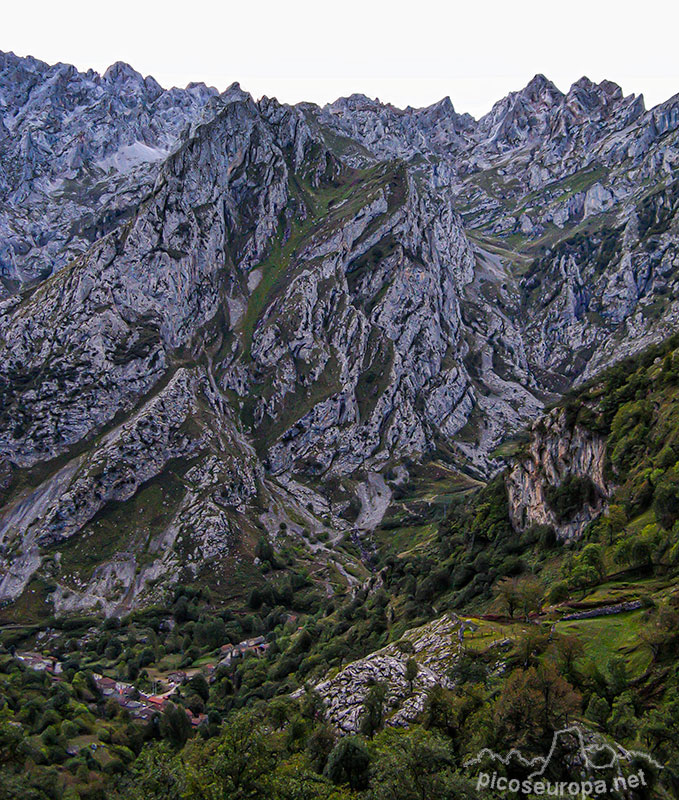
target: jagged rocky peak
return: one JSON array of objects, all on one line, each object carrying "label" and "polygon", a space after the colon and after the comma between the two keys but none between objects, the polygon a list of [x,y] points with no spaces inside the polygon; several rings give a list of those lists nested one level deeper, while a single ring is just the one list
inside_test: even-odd
[{"label": "jagged rocky peak", "polygon": [[605,80],[597,84],[584,76],[573,84],[565,98],[566,109],[580,122],[589,122],[609,119],[615,116],[622,117],[622,124],[628,124],[639,118],[645,111],[643,96],[630,95],[624,97],[621,86],[611,81]]},{"label": "jagged rocky peak", "polygon": [[362,94],[356,93],[346,97],[342,97],[322,108],[334,114],[351,114],[357,112],[380,112],[386,110],[396,115],[427,116],[433,119],[442,116],[457,117],[451,98],[448,96],[428,106],[420,107],[407,106],[403,110],[389,103],[382,103],[378,98],[372,99]]},{"label": "jagged rocky peak", "polygon": [[[561,157],[564,152],[564,142],[568,143],[565,151],[572,150],[572,142],[579,137],[583,141],[577,145],[580,163],[588,154],[588,149],[608,134],[622,129],[642,117],[645,112],[643,97],[632,95],[624,97],[618,84],[605,80],[598,84],[585,77],[575,82],[565,95],[543,75],[536,75],[522,91],[512,93],[495,104],[491,112],[480,120],[475,135],[475,147],[479,152],[502,153],[527,145],[539,148],[555,148]],[[602,129],[601,124],[610,126],[609,130]]]},{"label": "jagged rocky peak", "polygon": [[617,101],[623,98],[622,88],[619,85],[611,81],[605,80],[598,84],[594,82],[586,76],[583,76],[570,87],[567,97],[586,98],[599,104]]},{"label": "jagged rocky peak", "polygon": [[[306,104],[309,111],[321,125],[359,143],[374,157],[381,159],[390,158],[412,159],[425,154],[436,153],[450,155],[465,146],[475,120],[468,114],[456,114],[450,98],[446,98],[428,107],[400,109],[359,94],[354,94],[347,98],[341,98],[333,103],[320,108]],[[360,157],[354,158],[353,163],[365,163],[365,159]]]},{"label": "jagged rocky peak", "polygon": [[[238,100],[241,101],[245,101],[252,100],[252,96],[247,91],[243,90],[239,82],[234,80],[221,94],[220,97],[226,102],[230,102]],[[204,84],[193,84],[193,86],[204,86]]]},{"label": "jagged rocky peak", "polygon": [[108,67],[103,76],[103,80],[110,84],[114,85],[119,91],[130,92],[136,92],[144,90],[150,91],[153,96],[161,93],[162,89],[156,81],[150,76],[146,79],[128,64],[122,61],[118,61]]},{"label": "jagged rocky peak", "polygon": [[49,69],[49,65],[30,56],[26,57],[20,57],[11,52],[0,52],[0,105],[14,113],[25,100],[28,91],[35,82],[37,77]]},{"label": "jagged rocky peak", "polygon": [[542,75],[537,75],[520,91],[511,93],[494,105],[490,112],[479,120],[475,133],[475,139],[480,143],[502,149],[513,147],[529,138],[544,134],[549,126],[549,112],[563,101],[563,95],[554,84]]},{"label": "jagged rocky peak", "polygon": [[461,114],[456,111],[450,97],[446,96],[440,100],[428,106],[417,108],[408,107],[405,111],[421,121],[423,125],[430,125],[434,128],[444,125],[450,126],[459,133],[468,133],[475,127],[476,123],[474,119],[470,114],[466,113]]},{"label": "jagged rocky peak", "polygon": [[103,77],[93,72],[81,73],[69,65],[59,64],[51,67],[36,60],[5,54],[0,62],[0,130],[8,132],[0,138],[0,188],[4,201],[0,214],[0,296],[60,269],[69,259],[84,251],[98,238],[128,220],[154,180],[158,165],[175,145],[182,130],[200,116],[217,91],[203,86],[165,91],[151,78],[145,78],[123,62],[112,65]]},{"label": "jagged rocky peak", "polygon": [[446,96],[440,100],[435,102],[428,106],[420,107],[414,107],[408,106],[406,110],[414,113],[438,115],[452,115],[456,113],[450,96]]},{"label": "jagged rocky peak", "polygon": [[348,113],[360,111],[373,111],[381,109],[382,105],[377,99],[372,99],[361,93],[355,93],[347,97],[342,97],[324,107],[331,113]]},{"label": "jagged rocky peak", "polygon": [[553,82],[548,79],[542,74],[536,74],[522,90],[516,93],[516,97],[535,105],[551,105],[561,102],[564,95],[556,86]]}]

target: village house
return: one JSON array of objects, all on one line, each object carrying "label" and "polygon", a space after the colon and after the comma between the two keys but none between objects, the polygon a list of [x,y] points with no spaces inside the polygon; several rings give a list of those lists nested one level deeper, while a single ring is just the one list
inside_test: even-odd
[{"label": "village house", "polygon": [[103,696],[108,697],[115,694],[118,694],[117,683],[114,679],[96,674],[93,675],[97,687]]},{"label": "village house", "polygon": [[196,727],[202,723],[207,717],[207,715],[203,713],[196,715],[193,714],[189,708],[185,709],[185,710],[190,722],[193,727]]},{"label": "village house", "polygon": [[144,721],[150,721],[158,712],[158,710],[152,707],[142,705],[134,712],[134,716],[138,719]]},{"label": "village house", "polygon": [[29,668],[38,671],[46,671],[54,675],[59,675],[62,671],[62,665],[54,656],[46,656],[36,652],[27,651],[22,653],[17,652],[15,657]]},{"label": "village house", "polygon": [[175,686],[183,684],[187,679],[187,673],[181,670],[177,670],[172,672],[168,673],[167,678],[168,683]]},{"label": "village house", "polygon": [[103,676],[97,673],[93,673],[93,677],[96,685],[103,696],[108,697],[117,697],[124,698],[132,696],[135,691],[135,687],[130,684],[116,680],[107,676]]},{"label": "village house", "polygon": [[142,696],[142,701],[149,707],[154,709],[159,712],[163,711],[168,702],[168,697],[161,695]]},{"label": "village house", "polygon": [[235,645],[229,643],[220,647],[220,654],[222,657],[218,663],[218,666],[229,666],[234,659],[239,658],[248,653],[252,653],[256,655],[263,655],[268,649],[270,645],[266,641],[264,636],[259,636],[243,641]]}]

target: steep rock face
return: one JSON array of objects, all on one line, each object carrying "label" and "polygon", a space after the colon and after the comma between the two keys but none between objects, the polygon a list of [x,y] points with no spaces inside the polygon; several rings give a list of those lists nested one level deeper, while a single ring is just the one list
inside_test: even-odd
[{"label": "steep rock face", "polygon": [[[123,424],[103,437],[86,456],[78,456],[51,481],[59,486],[56,492],[43,487],[35,494],[21,499],[4,514],[0,536],[12,534],[20,538],[22,551],[38,554],[39,550],[67,539],[81,529],[106,503],[126,500],[134,495],[141,485],[161,472],[171,459],[188,456],[200,448],[201,442],[192,438],[183,428],[192,410],[194,399],[191,374],[180,369],[163,390]],[[24,587],[33,571],[23,571],[10,561],[5,576],[0,582],[0,596],[11,596]]]},{"label": "steep rock face", "polygon": [[679,320],[677,269],[679,265],[677,253],[677,203],[679,185],[676,181],[649,194],[634,209],[624,224],[615,224],[585,236],[581,234],[566,239],[534,262],[524,281],[525,298],[535,312],[525,331],[526,342],[538,367],[555,376],[561,375],[572,380],[589,377],[605,365],[671,333]]},{"label": "steep rock face", "polygon": [[[260,106],[235,87],[223,95],[212,119],[189,127],[175,152],[162,164],[151,192],[139,205],[135,217],[29,293],[4,300],[2,323],[2,463],[8,466],[10,500],[3,513],[3,598],[16,598],[39,568],[58,584],[51,601],[62,610],[132,601],[142,586],[136,550],[142,547],[156,556],[140,571],[151,580],[227,558],[234,545],[233,515],[245,513],[251,525],[257,512],[250,501],[277,506],[280,489],[266,481],[262,464],[300,499],[306,490],[291,475],[348,474],[360,466],[428,451],[441,429],[449,436],[463,425],[474,397],[461,359],[459,292],[473,277],[474,257],[451,203],[416,189],[401,166],[378,165],[359,171],[343,166],[318,140],[300,112],[266,100]],[[181,462],[180,495],[156,536],[126,543],[92,572],[66,585],[59,580],[67,553],[94,534],[116,505],[131,503]],[[31,468],[46,461],[54,464],[47,479],[34,486]]]},{"label": "steep rock face", "polygon": [[225,246],[230,227],[240,227],[240,215],[249,211],[237,202],[249,169],[270,169],[272,180],[252,189],[246,200],[263,209],[252,234],[242,238],[243,259],[259,258],[277,215],[287,198],[287,172],[283,158],[260,141],[263,131],[254,104],[236,91],[217,118],[196,130],[164,167],[151,197],[142,205],[136,218],[121,231],[104,236],[92,249],[20,302],[17,297],[6,301],[0,324],[2,359],[0,384],[3,400],[1,455],[19,466],[31,466],[38,460],[53,458],[112,420],[117,412],[128,409],[166,373],[170,352],[189,344],[201,327],[216,315],[225,292],[240,293],[234,276],[225,288],[222,282],[227,258]]},{"label": "steep rock face", "polygon": [[[97,439],[84,455],[79,455],[33,490],[20,492],[15,502],[6,506],[0,526],[0,595],[3,599],[16,598],[38,570],[56,584],[51,600],[57,612],[99,607],[108,613],[131,607],[150,582],[177,580],[182,574],[196,576],[203,568],[230,558],[237,552],[240,530],[260,512],[254,501],[263,490],[261,469],[251,448],[239,435],[234,419],[214,394],[206,370],[178,368],[167,383],[123,423]],[[97,565],[92,571],[85,568],[92,560]],[[127,518],[137,513],[142,519]]]},{"label": "steep rock face", "polygon": [[[499,258],[498,288],[518,284],[521,299],[510,304],[509,320],[518,322],[512,350],[524,352],[525,362],[500,354],[510,369],[513,384],[531,385],[539,393],[560,392],[582,376],[588,376],[617,357],[664,336],[678,323],[674,284],[676,225],[667,196],[675,194],[679,112],[676,97],[647,112],[641,97],[624,97],[619,86],[607,80],[597,84],[583,77],[564,94],[540,74],[521,91],[509,94],[478,122],[460,117],[445,101],[428,109],[399,111],[361,96],[351,96],[314,113],[319,124],[355,141],[374,157],[405,157],[418,182],[438,194],[451,194],[475,245]],[[647,214],[649,205],[664,207],[667,235],[660,237],[653,226],[642,225],[633,239],[634,220]],[[616,242],[611,230],[622,233]],[[491,314],[496,309],[484,298]],[[365,160],[366,153],[351,156]]]},{"label": "steep rock face", "polygon": [[[633,96],[623,97],[620,87],[609,81],[596,84],[584,77],[574,84],[565,96],[551,81],[538,74],[523,90],[514,93],[495,104],[491,112],[480,120],[475,132],[476,146],[470,165],[483,165],[483,159],[490,160],[496,154],[504,154],[529,149],[531,158],[530,168],[523,174],[533,190],[568,172],[586,165],[588,151],[599,145],[603,133],[607,136],[632,124],[644,114],[643,98]],[[522,164],[520,158],[509,167],[509,172],[519,173]],[[604,150],[612,160],[614,150],[610,145]]]},{"label": "steep rock face", "polygon": [[[452,436],[464,423],[474,397],[464,367],[455,355],[460,346],[459,292],[473,274],[473,257],[452,208],[421,198],[400,171],[386,186],[380,181],[357,215],[341,221],[337,227],[322,226],[291,259],[291,280],[265,313],[254,334],[251,353],[258,381],[265,377],[272,392],[255,403],[253,413],[255,425],[263,429],[290,418],[291,402],[303,400],[294,422],[268,449],[268,462],[274,474],[298,467],[300,460],[313,461],[315,471],[347,474],[373,458],[378,467],[390,458],[427,450],[437,430]],[[326,393],[303,415],[305,387],[322,386]]]},{"label": "steep rock face", "polygon": [[[101,239],[93,248],[26,296],[7,299],[2,320],[2,463],[10,466],[7,491],[19,493],[3,514],[3,563],[10,578],[2,583],[2,597],[15,597],[40,565],[39,550],[52,548],[92,525],[98,513],[133,498],[144,484],[166,472],[169,464],[199,458],[181,477],[181,495],[174,515],[168,514],[158,540],[144,545],[170,561],[159,574],[167,575],[225,554],[233,523],[229,518],[257,492],[253,449],[242,438],[213,374],[212,356],[235,323],[229,316],[230,303],[243,302],[248,267],[260,261],[284,210],[305,209],[290,202],[288,165],[302,159],[309,175],[304,127],[293,126],[286,140],[287,111],[270,123],[249,97],[235,88],[224,96],[219,111],[210,121],[190,129],[176,153],[164,163],[151,195],[141,204],[133,222]],[[55,473],[26,495],[21,488],[23,476],[35,463],[73,456],[68,468]],[[118,581],[128,594],[134,588],[122,578],[139,575],[119,567],[106,566],[108,588]],[[168,552],[185,536],[183,560]],[[90,599],[99,596],[96,586],[89,585]],[[277,141],[293,153],[285,156]],[[183,364],[203,364],[188,371]]]},{"label": "steep rock face", "polygon": [[[569,427],[564,409],[555,409],[531,427],[528,451],[513,464],[506,478],[510,518],[515,529],[520,532],[535,524],[552,526],[560,539],[577,538],[585,527],[603,508],[612,488],[605,476],[605,439],[577,425]],[[592,482],[592,488],[579,497],[574,513],[559,514],[558,492],[565,493],[573,477]]]},{"label": "steep rock face", "polygon": [[535,376],[545,389],[561,391],[619,357],[660,339],[677,325],[677,308],[675,300],[676,246],[675,166],[679,157],[676,96],[651,111],[644,111],[642,98],[624,97],[618,86],[606,81],[598,85],[582,78],[564,95],[540,75],[525,89],[499,102],[487,117],[480,120],[468,156],[457,159],[459,167],[452,183],[467,230],[484,243],[501,248],[502,258],[514,261],[526,316],[522,331],[527,357]]},{"label": "steep rock face", "polygon": [[181,429],[195,408],[191,406],[195,395],[191,375],[185,370],[178,370],[164,389],[118,428],[106,435],[81,462],[67,490],[62,493],[56,506],[44,516],[35,532],[37,543],[50,544],[72,535],[101,508],[110,500],[125,500],[132,496],[142,484],[161,471],[170,459],[189,456],[201,443]]}]

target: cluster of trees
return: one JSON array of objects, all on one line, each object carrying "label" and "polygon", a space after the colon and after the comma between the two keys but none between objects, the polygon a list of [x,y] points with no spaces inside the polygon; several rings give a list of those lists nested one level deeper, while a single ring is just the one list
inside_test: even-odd
[{"label": "cluster of trees", "polygon": [[540,611],[544,599],[545,591],[541,583],[532,574],[519,577],[506,577],[498,582],[498,596],[507,615],[513,619],[518,611],[526,619],[532,613]]},{"label": "cluster of trees", "polygon": [[473,784],[461,774],[459,761],[446,737],[436,730],[416,726],[409,730],[382,729],[369,738],[358,735],[340,738],[322,719],[309,715],[314,703],[303,703],[301,707],[291,704],[277,710],[275,719],[263,712],[243,711],[233,714],[217,736],[208,741],[191,740],[179,755],[165,744],[148,747],[137,763],[127,782],[118,787],[116,797],[173,800],[190,797],[271,798],[275,800],[347,800],[360,797],[381,800],[397,797],[403,800],[419,800],[423,797],[477,798]]},{"label": "cluster of trees", "polygon": [[[553,603],[565,599],[575,589],[583,592],[620,570],[650,571],[674,569],[679,562],[679,407],[674,401],[679,381],[679,335],[613,367],[567,398],[565,405],[568,424],[584,426],[606,437],[606,473],[610,483],[617,487],[606,512],[589,525],[581,542],[575,544],[563,560],[561,568],[562,579],[551,587],[549,598]],[[587,476],[574,476],[548,491],[548,499],[560,520],[568,518],[585,502],[591,503],[596,497],[596,490]],[[632,521],[646,513],[650,515],[648,524],[630,526]]]},{"label": "cluster of trees", "polygon": [[0,796],[10,798],[55,798],[100,798],[112,778],[125,772],[142,750],[144,743],[152,734],[133,722],[116,704],[106,703],[99,693],[91,672],[79,670],[67,663],[64,673],[56,680],[46,673],[26,668],[6,652],[0,659]]},{"label": "cluster of trees", "polygon": [[[358,735],[341,737],[325,720],[323,704],[311,690],[298,701],[282,695],[223,716],[216,714],[196,734],[181,707],[170,705],[160,718],[143,727],[130,721],[120,709],[109,717],[88,676],[77,673],[58,683],[5,658],[4,706],[0,711],[0,778],[6,798],[129,799],[138,797],[179,799],[216,797],[344,800],[349,798],[417,800],[422,797],[473,798],[479,796],[462,763],[483,746],[504,750],[508,742],[541,756],[552,732],[581,715],[623,744],[638,743],[668,764],[679,755],[679,670],[674,662],[679,651],[679,604],[670,601],[649,611],[644,629],[647,645],[658,665],[671,665],[662,702],[649,709],[642,685],[632,685],[625,660],[616,657],[603,666],[587,659],[581,641],[573,636],[551,636],[538,626],[529,626],[504,658],[505,670],[496,671],[497,653],[464,651],[451,669],[454,689],[432,688],[418,724],[404,730],[388,728],[387,687],[376,683],[365,696]],[[74,757],[63,746],[89,730],[105,742],[109,760],[103,764],[85,747]],[[526,577],[505,583],[510,593],[542,601]],[[671,769],[663,777],[671,788],[679,778]],[[405,672],[413,677],[418,665],[409,657]],[[196,681],[195,692],[206,692],[207,685]]]}]

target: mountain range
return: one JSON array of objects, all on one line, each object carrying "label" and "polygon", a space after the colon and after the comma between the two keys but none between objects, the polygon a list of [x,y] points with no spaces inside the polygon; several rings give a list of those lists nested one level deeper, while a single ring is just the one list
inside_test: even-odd
[{"label": "mountain range", "polygon": [[[406,486],[446,475],[469,487],[487,479],[504,464],[502,443],[534,422],[549,403],[611,364],[669,336],[678,326],[679,95],[648,111],[641,97],[625,96],[615,83],[580,80],[565,94],[542,75],[498,102],[480,121],[456,112],[449,98],[425,109],[400,109],[357,94],[323,107],[254,99],[235,83],[222,94],[199,83],[168,91],[119,62],[102,75],[2,53],[0,70],[0,601],[61,614],[88,608],[114,614],[158,599],[174,582],[205,581],[227,597],[245,591],[263,539],[306,565],[329,593],[365,580],[376,529]],[[513,473],[510,500],[517,529],[539,516],[532,479]],[[590,466],[598,444],[592,440],[577,449]],[[583,521],[559,531],[563,538],[579,535]]]}]

